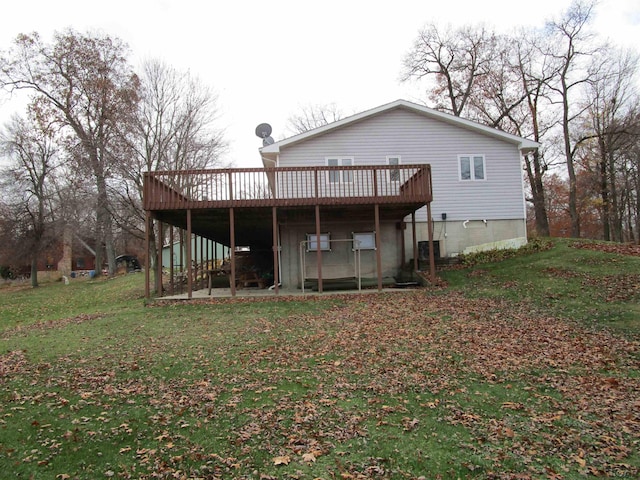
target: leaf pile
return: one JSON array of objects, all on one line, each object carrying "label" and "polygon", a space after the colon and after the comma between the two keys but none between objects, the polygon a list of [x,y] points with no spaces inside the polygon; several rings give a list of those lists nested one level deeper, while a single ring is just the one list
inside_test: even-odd
[{"label": "leaf pile", "polygon": [[574,242],[569,245],[573,248],[593,250],[608,253],[633,256],[640,256],[640,245],[608,242],[606,243],[602,242]]}]

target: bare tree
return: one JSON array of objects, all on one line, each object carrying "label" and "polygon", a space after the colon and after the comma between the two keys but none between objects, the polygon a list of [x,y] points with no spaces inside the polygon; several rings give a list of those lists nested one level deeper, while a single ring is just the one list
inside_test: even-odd
[{"label": "bare tree", "polygon": [[337,121],[343,118],[342,111],[333,103],[321,105],[307,105],[302,107],[300,113],[290,116],[287,121],[287,130],[293,135],[302,133]]},{"label": "bare tree", "polygon": [[96,271],[100,273],[102,261],[100,245],[105,244],[110,275],[115,272],[115,252],[109,192],[109,182],[113,174],[113,166],[121,160],[116,156],[117,150],[114,145],[119,139],[119,129],[122,124],[130,122],[130,115],[134,112],[137,99],[138,80],[127,62],[127,47],[118,39],[103,35],[81,34],[71,30],[56,34],[51,44],[44,44],[37,33],[18,36],[11,50],[0,58],[0,85],[9,90],[23,89],[31,92],[33,102],[63,125],[71,129],[77,141],[78,172],[87,171],[91,176],[96,188]]},{"label": "bare tree", "polygon": [[497,38],[494,32],[488,30],[481,26],[476,27],[466,26],[454,30],[450,28],[443,30],[431,23],[421,30],[411,50],[404,58],[403,80],[429,78],[433,86],[428,97],[434,102],[436,108],[449,112],[457,116],[463,116],[479,80],[489,74],[496,55]]},{"label": "bare tree", "polygon": [[[544,119],[542,105],[548,105],[547,94],[549,90],[545,83],[555,71],[551,70],[544,56],[539,54],[543,41],[531,31],[523,31],[500,36],[484,28],[467,27],[454,31],[440,32],[436,26],[432,25],[421,31],[411,52],[405,59],[404,79],[431,77],[434,87],[429,97],[438,107],[484,124],[539,141],[552,123]],[[524,156],[525,171],[530,185],[538,235],[549,236],[548,218],[545,207],[543,176],[546,170],[541,151],[536,151]]]},{"label": "bare tree", "polygon": [[52,183],[57,157],[56,128],[32,110],[30,122],[22,118],[14,117],[0,136],[0,150],[13,164],[3,172],[2,181],[6,200],[12,199],[15,224],[13,231],[23,233],[12,240],[19,240],[15,244],[14,257],[23,255],[28,258],[31,268],[31,287],[38,287],[38,263],[41,254],[47,244],[48,227],[52,221],[54,191]]},{"label": "bare tree", "polygon": [[[548,37],[535,30],[520,30],[510,40],[512,54],[510,62],[517,77],[517,84],[524,97],[524,102],[516,109],[509,111],[507,117],[514,126],[513,133],[543,143],[543,140],[556,124],[555,112],[551,104],[549,82],[556,74],[555,62],[546,53],[549,49]],[[550,233],[544,177],[550,166],[544,154],[549,150],[543,144],[542,148],[524,156],[524,166],[531,192],[531,199],[534,209],[536,230],[539,235],[547,237]]]},{"label": "bare tree", "polygon": [[599,55],[593,56],[584,100],[588,115],[583,126],[585,139],[592,139],[597,148],[591,157],[595,159],[599,181],[602,217],[603,236],[605,240],[622,241],[624,209],[621,196],[625,193],[618,191],[626,189],[626,153],[638,139],[631,133],[637,130],[636,115],[639,100],[635,86],[639,62],[638,54],[630,51],[621,51],[609,46]]},{"label": "bare tree", "polygon": [[[203,169],[222,166],[222,156],[227,147],[222,130],[217,127],[218,109],[218,99],[211,89],[187,72],[181,72],[157,60],[148,60],[143,63],[140,81],[140,97],[136,120],[126,135],[128,142],[127,162],[123,163],[120,172],[122,180],[115,192],[119,199],[118,220],[121,227],[141,239],[144,235],[144,213],[141,208],[143,191],[143,171]],[[151,232],[152,252],[155,251],[155,237],[153,228]],[[173,183],[173,187],[182,189],[190,186]]]},{"label": "bare tree", "polygon": [[575,101],[579,98],[580,90],[587,83],[589,78],[585,63],[588,58],[595,53],[596,49],[591,46],[592,35],[587,28],[594,12],[595,0],[587,1],[575,0],[561,18],[547,23],[547,30],[555,49],[547,53],[557,64],[557,74],[546,83],[557,96],[557,101],[561,107],[561,124],[563,148],[566,162],[569,185],[569,211],[571,222],[571,237],[580,237],[580,219],[578,208],[577,180],[575,166],[575,154],[581,140],[574,137],[574,126],[586,109]]}]

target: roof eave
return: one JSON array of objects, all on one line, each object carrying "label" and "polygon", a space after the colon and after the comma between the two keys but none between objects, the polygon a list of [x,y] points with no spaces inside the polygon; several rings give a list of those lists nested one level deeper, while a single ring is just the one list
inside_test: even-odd
[{"label": "roof eave", "polygon": [[524,154],[535,150],[540,147],[539,143],[469,120],[404,100],[397,100],[387,104],[353,115],[337,121],[302,133],[260,148],[261,155],[275,158],[280,152],[281,147],[285,147],[325,133],[340,128],[345,125],[352,124],[383,112],[398,108],[405,108],[448,123],[454,124],[460,127],[483,133],[510,142],[517,144]]}]

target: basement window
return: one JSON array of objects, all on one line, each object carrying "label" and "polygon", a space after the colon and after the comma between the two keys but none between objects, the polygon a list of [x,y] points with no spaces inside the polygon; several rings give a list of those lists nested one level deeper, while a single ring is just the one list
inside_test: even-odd
[{"label": "basement window", "polygon": [[360,232],[358,233],[352,233],[353,239],[353,250],[376,250],[375,237],[375,232]]},{"label": "basement window", "polygon": [[[307,251],[309,252],[318,250],[318,241],[317,243],[318,236],[314,233],[306,233]],[[319,235],[320,239],[320,250],[325,251],[330,251],[330,233],[322,233]]]}]

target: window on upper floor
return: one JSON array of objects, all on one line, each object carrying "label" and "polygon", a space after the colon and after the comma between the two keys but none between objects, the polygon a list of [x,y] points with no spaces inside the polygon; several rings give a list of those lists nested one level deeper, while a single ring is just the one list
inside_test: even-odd
[{"label": "window on upper floor", "polygon": [[485,159],[484,155],[459,155],[459,177],[461,181],[480,181],[486,179],[485,170]]},{"label": "window on upper floor", "polygon": [[[390,182],[400,182],[400,169],[389,169],[388,177]],[[401,160],[400,156],[387,156],[387,164],[391,166],[396,166],[401,164]]]},{"label": "window on upper floor", "polygon": [[[337,170],[332,170],[328,172],[327,179],[328,183],[353,183],[353,170]],[[328,157],[326,160],[328,166],[332,167],[347,166],[353,166],[353,157]]]}]

